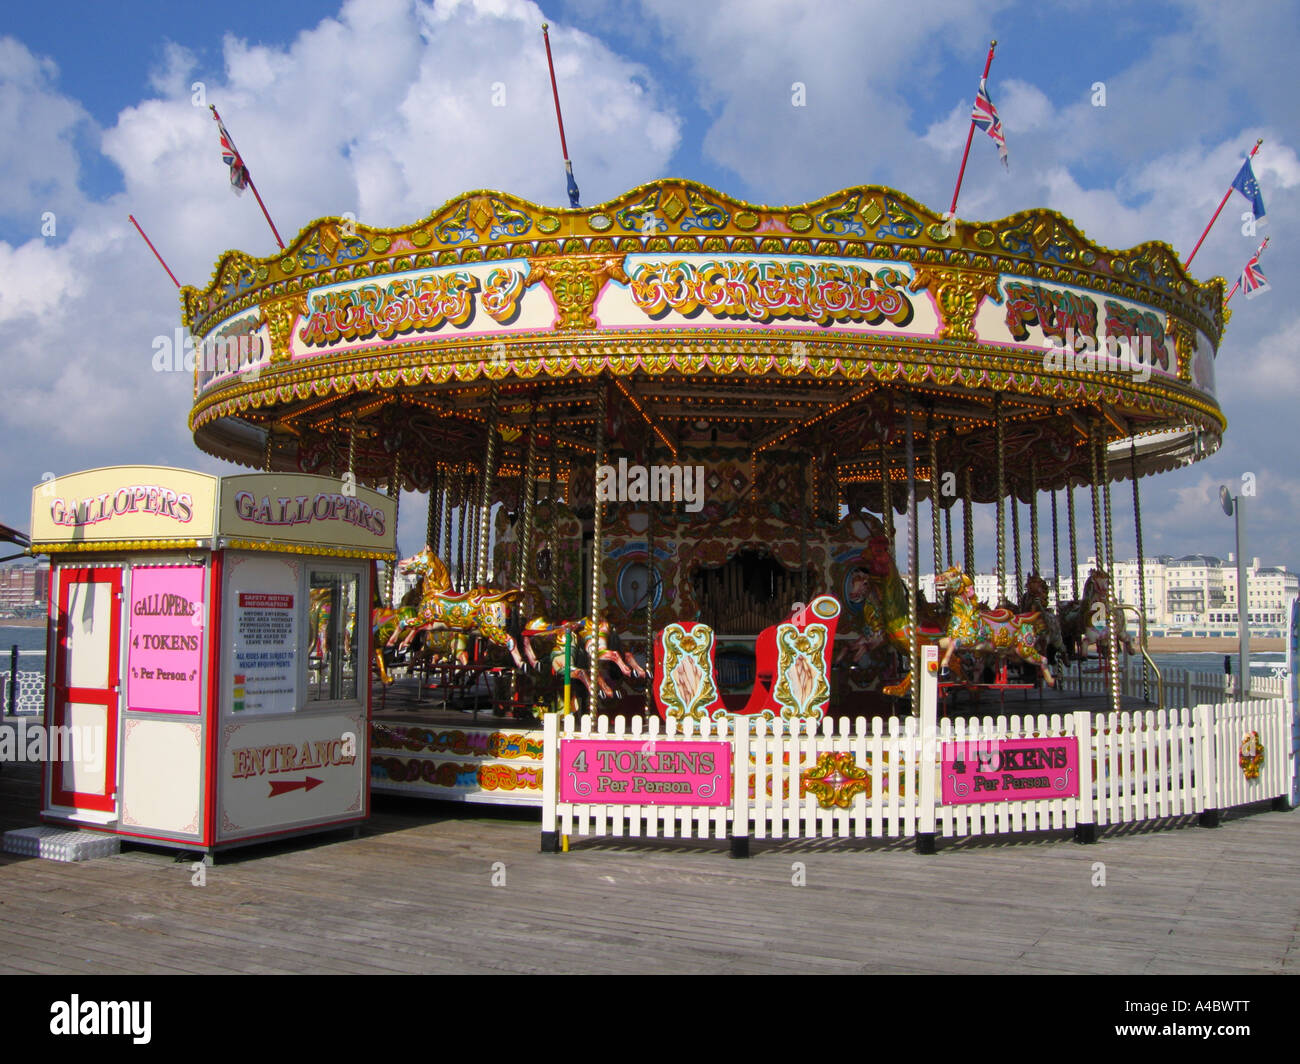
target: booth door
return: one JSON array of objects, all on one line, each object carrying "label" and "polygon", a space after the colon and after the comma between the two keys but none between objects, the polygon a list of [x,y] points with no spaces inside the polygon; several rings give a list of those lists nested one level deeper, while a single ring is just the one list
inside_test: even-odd
[{"label": "booth door", "polygon": [[120,671],[119,667],[122,584],[121,568],[69,568],[58,570],[55,667],[52,731],[47,748],[51,773],[51,796],[54,804],[71,808],[113,812],[116,802],[116,772]]}]

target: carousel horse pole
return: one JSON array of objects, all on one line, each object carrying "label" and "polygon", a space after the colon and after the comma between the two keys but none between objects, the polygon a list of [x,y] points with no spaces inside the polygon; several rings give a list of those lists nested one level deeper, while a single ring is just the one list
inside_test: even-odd
[{"label": "carousel horse pole", "polygon": [[[1136,444],[1134,440],[1130,445],[1130,464],[1132,481],[1133,503],[1138,571],[1139,610],[1145,626],[1147,616],[1143,542],[1141,520],[1141,511],[1138,470],[1136,452]],[[1142,662],[1143,682],[1143,696],[1145,703],[1150,701],[1149,661],[1144,653]]]}]

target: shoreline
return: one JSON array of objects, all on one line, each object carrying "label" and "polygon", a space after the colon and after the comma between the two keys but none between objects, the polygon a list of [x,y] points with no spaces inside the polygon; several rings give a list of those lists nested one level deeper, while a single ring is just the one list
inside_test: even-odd
[{"label": "shoreline", "polygon": [[0,627],[43,628],[46,624],[46,618],[41,617],[39,618],[4,618],[0,619]]},{"label": "shoreline", "polygon": [[[1235,655],[1239,648],[1238,640],[1234,637],[1151,637],[1148,641],[1148,652],[1166,654],[1174,653],[1219,653]],[[1252,637],[1249,646],[1251,652],[1280,653],[1286,651],[1286,638],[1272,638]]]}]

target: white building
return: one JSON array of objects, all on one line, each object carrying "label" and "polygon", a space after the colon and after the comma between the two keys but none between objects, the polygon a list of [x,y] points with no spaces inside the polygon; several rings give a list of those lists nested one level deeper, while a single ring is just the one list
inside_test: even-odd
[{"label": "white building", "polygon": [[[1141,581],[1145,586],[1145,604],[1148,629],[1196,632],[1207,635],[1236,636],[1237,623],[1237,574],[1234,556],[1225,561],[1214,556],[1197,554],[1180,557],[1160,556],[1143,560]],[[1262,566],[1259,558],[1254,558],[1247,570],[1251,632],[1261,634],[1284,634],[1291,602],[1300,596],[1300,574],[1289,572],[1285,566]],[[1111,581],[1117,601],[1137,607],[1141,603],[1139,569],[1137,560],[1116,561]],[[979,574],[974,578],[978,600],[993,606],[1002,596],[1013,602],[1019,599],[1013,572],[1008,572],[1003,596],[998,595],[996,574]],[[1091,570],[1097,566],[1094,556],[1079,563],[1076,588],[1080,595]],[[931,602],[935,601],[933,574],[921,574],[920,589]],[[1067,574],[1062,577],[1061,600],[1068,601],[1076,597]],[[1044,573],[1050,585],[1052,574]]]}]

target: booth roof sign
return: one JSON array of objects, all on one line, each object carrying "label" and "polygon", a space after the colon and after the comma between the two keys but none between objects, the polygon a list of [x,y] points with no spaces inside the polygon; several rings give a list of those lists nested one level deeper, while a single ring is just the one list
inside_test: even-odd
[{"label": "booth roof sign", "polygon": [[221,479],[219,531],[230,547],[281,544],[316,548],[359,556],[389,557],[395,554],[396,546],[393,500],[379,493],[360,486],[346,488],[338,479],[312,475],[271,473],[232,476]]},{"label": "booth roof sign", "polygon": [[85,471],[48,480],[32,489],[32,553],[116,549],[161,549],[214,544],[243,549],[276,549],[280,547],[345,556],[386,558],[396,556],[396,541],[392,499],[364,487],[345,489],[338,479],[302,474],[261,473],[218,478],[193,471],[159,466],[118,466]]},{"label": "booth roof sign", "polygon": [[155,466],[117,466],[84,471],[47,480],[33,489],[31,532],[33,553],[112,545],[155,546],[190,545],[213,536],[218,478],[189,470]]}]

